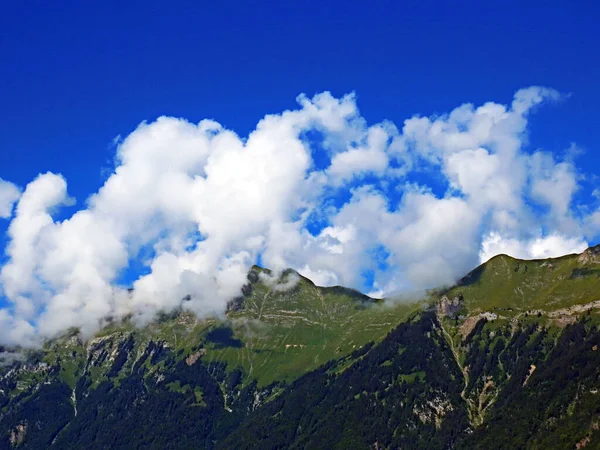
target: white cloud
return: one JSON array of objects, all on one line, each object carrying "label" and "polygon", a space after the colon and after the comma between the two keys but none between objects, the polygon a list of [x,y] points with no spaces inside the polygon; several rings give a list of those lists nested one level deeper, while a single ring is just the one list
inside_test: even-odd
[{"label": "white cloud", "polygon": [[20,190],[14,184],[4,180],[0,178],[0,218],[7,219],[11,217],[14,203],[19,199],[20,195]]},{"label": "white cloud", "polygon": [[537,152],[531,156],[530,163],[531,167],[530,171],[531,175],[531,195],[533,199],[549,207],[551,213],[550,217],[560,229],[567,231],[572,230],[577,226],[572,222],[571,203],[574,194],[579,189],[577,169],[570,161],[557,162],[551,153]]},{"label": "white cloud", "polygon": [[321,286],[334,286],[340,284],[338,276],[335,272],[325,269],[312,270],[308,264],[303,267],[299,268],[299,273],[309,279],[313,281],[316,285]]},{"label": "white cloud", "polygon": [[[558,98],[556,91],[535,87],[517,92],[512,104],[461,105],[447,114],[435,117],[414,117],[405,121],[401,130],[389,122],[369,125],[359,112],[354,94],[337,99],[328,93],[298,97],[299,108],[264,117],[246,139],[208,119],[196,124],[167,116],[141,125],[118,144],[115,171],[79,211],[61,222],[53,218],[54,209],[71,203],[64,178],[52,173],[43,174],[27,185],[22,195],[14,185],[0,180],[0,217],[11,217],[14,202],[19,199],[8,233],[7,262],[0,272],[0,286],[10,306],[0,310],[0,326],[11,330],[0,337],[0,343],[30,344],[76,325],[89,336],[111,317],[132,314],[141,324],[151,319],[157,311],[182,306],[202,316],[223,314],[227,301],[238,294],[250,267],[260,256],[265,265],[278,271],[291,266],[318,284],[363,287],[365,273],[374,276],[373,292],[381,296],[395,291],[413,291],[456,280],[480,260],[503,251],[526,257],[544,257],[582,249],[600,221],[593,215],[574,214],[571,200],[578,187],[578,172],[572,160],[560,161],[547,152],[526,152],[528,116],[532,108],[544,101]],[[149,271],[134,281],[132,294],[118,281],[132,260],[140,260]],[[449,184],[447,192],[432,192],[419,169],[424,168]],[[331,158],[331,166],[317,170],[312,157],[321,150]],[[323,135],[322,149],[304,138],[313,129]],[[343,204],[338,193],[350,191],[350,199]],[[418,183],[406,183],[406,175],[417,176]],[[532,202],[546,206],[547,212],[531,207]],[[321,224],[316,231],[308,225],[317,219]],[[398,198],[385,195],[395,190],[401,194]]]},{"label": "white cloud", "polygon": [[0,309],[0,328],[2,331],[2,336],[1,341],[3,345],[29,347],[38,344],[37,334],[33,326],[27,321],[20,318],[16,318],[5,309]]},{"label": "white cloud", "polygon": [[514,238],[506,238],[497,233],[491,233],[483,239],[480,255],[480,261],[484,262],[499,254],[507,254],[513,257],[521,259],[541,259],[561,256],[567,254],[580,253],[588,247],[588,243],[580,237],[571,237],[552,234],[547,236],[521,240]]},{"label": "white cloud", "polygon": [[334,156],[328,171],[331,177],[337,182],[342,182],[358,174],[371,173],[383,173],[388,166],[388,156],[386,152],[389,140],[392,136],[382,127],[372,127],[368,132],[365,145],[349,149]]}]

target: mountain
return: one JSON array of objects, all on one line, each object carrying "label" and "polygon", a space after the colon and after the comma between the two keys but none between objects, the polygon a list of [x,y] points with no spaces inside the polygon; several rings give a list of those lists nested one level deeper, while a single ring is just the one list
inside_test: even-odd
[{"label": "mountain", "polygon": [[161,315],[154,323],[138,329],[128,319],[112,325],[85,343],[75,331],[47,343],[43,349],[13,355],[0,369],[0,448],[361,448],[442,448],[600,448],[600,245],[579,254],[546,260],[522,261],[501,254],[475,269],[452,287],[430,293],[426,299],[410,302],[379,301],[343,287],[321,288],[290,270],[275,280],[265,268],[253,267],[240,297],[230,303],[226,317],[201,320],[183,310]]}]

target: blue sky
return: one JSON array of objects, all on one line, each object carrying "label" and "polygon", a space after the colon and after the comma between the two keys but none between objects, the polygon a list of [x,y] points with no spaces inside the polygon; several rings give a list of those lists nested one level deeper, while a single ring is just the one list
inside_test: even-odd
[{"label": "blue sky", "polygon": [[596,56],[600,41],[597,25],[600,7],[597,1],[508,1],[504,2],[456,1],[442,2],[426,0],[401,2],[230,2],[105,2],[93,6],[88,2],[66,1],[59,5],[41,1],[5,2],[0,19],[0,49],[4,70],[0,71],[3,113],[0,123],[0,166],[3,176],[23,185],[43,170],[61,171],[69,181],[69,191],[78,198],[94,192],[102,181],[101,166],[111,167],[113,137],[130,133],[140,121],[168,114],[196,121],[209,116],[244,135],[264,114],[292,107],[296,96],[303,91],[309,95],[328,89],[338,96],[355,90],[362,114],[371,122],[387,119],[399,122],[415,113],[426,114],[444,112],[464,102],[509,101],[516,89],[534,84],[551,87],[573,96],[559,107],[543,109],[532,124],[532,142],[557,151],[575,139],[588,152],[581,159],[583,167],[592,164],[600,139],[591,124],[593,111],[600,100],[600,60]]},{"label": "blue sky", "polygon": [[[369,128],[386,120],[394,123],[412,151],[425,143],[402,132],[403,123],[415,115],[434,118],[444,116],[464,103],[510,105],[517,90],[540,85],[556,90],[544,93],[544,105],[534,107],[522,132],[517,130],[527,181],[527,213],[517,219],[540,225],[539,235],[522,233],[496,235],[489,218],[502,212],[489,210],[477,219],[478,239],[466,239],[475,246],[461,259],[460,270],[472,267],[481,253],[482,235],[490,242],[500,238],[503,244],[489,250],[528,248],[524,255],[537,256],[534,240],[558,233],[569,243],[598,243],[598,235],[581,231],[599,203],[596,197],[600,138],[595,131],[595,110],[600,101],[600,34],[597,29],[600,4],[594,0],[480,2],[423,0],[399,2],[168,2],[87,2],[65,1],[59,4],[39,1],[5,2],[0,15],[0,98],[3,109],[0,125],[0,177],[23,189],[41,173],[61,174],[68,185],[68,195],[77,200],[51,210],[57,223],[86,208],[86,199],[97,192],[113,172],[116,148],[143,120],[152,123],[160,116],[183,118],[194,125],[207,117],[236,132],[244,141],[265,115],[299,108],[296,97],[304,92],[310,100],[317,94],[328,90],[334,100],[354,91],[362,125],[348,130],[368,136]],[[436,199],[445,199],[453,182],[456,201],[470,197],[464,182],[447,174],[461,161],[440,165],[422,152],[400,179],[368,171],[338,184],[327,184],[316,203],[311,195],[301,198],[314,209],[302,227],[309,242],[333,252],[352,252],[343,243],[362,234],[371,262],[335,272],[333,262],[305,271],[326,283],[338,282],[379,293],[432,284],[414,272],[423,261],[388,258],[395,253],[392,237],[371,237],[376,230],[348,230],[343,227],[357,218],[349,213],[354,198],[363,208],[384,198],[388,212],[395,212],[397,204],[427,190]],[[173,231],[164,229],[142,244],[126,239],[126,265],[115,261],[116,274],[104,274],[111,283],[132,284],[140,273],[148,273],[160,239]],[[34,326],[64,285],[43,279],[41,284],[54,286],[38,300],[35,292],[5,291],[4,302],[13,322],[20,315]],[[541,192],[557,180],[578,183],[567,203],[572,221],[553,228],[562,207]],[[287,248],[278,254],[267,245],[251,251],[253,258],[295,266],[300,270],[312,261]],[[313,169],[325,171],[338,150],[326,153],[318,133],[334,133],[331,129],[308,130],[302,139],[313,144]],[[382,223],[399,233],[428,214],[416,211],[392,218],[382,216]],[[432,264],[443,272],[447,262],[442,255]],[[29,299],[28,306],[15,306],[17,296]],[[309,207],[305,205],[289,214],[297,218]],[[4,234],[12,218],[0,222],[0,229]],[[61,180],[51,179],[57,192],[61,191]],[[462,205],[437,205],[450,211]],[[553,249],[579,248],[562,243]],[[7,250],[4,261],[17,261]],[[389,166],[405,164],[390,157]],[[347,148],[363,145],[357,140]],[[528,157],[541,149],[539,157]]]}]

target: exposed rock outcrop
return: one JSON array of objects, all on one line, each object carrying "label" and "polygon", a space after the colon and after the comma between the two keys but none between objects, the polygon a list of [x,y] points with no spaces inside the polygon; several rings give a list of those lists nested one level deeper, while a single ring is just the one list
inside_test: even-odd
[{"label": "exposed rock outcrop", "polygon": [[9,440],[12,447],[16,447],[20,445],[23,441],[27,432],[27,423],[21,423],[15,427],[15,429],[11,431]]},{"label": "exposed rock outcrop", "polygon": [[598,246],[588,248],[584,252],[580,254],[577,260],[578,263],[583,265],[594,264],[600,264],[600,245],[596,245]]},{"label": "exposed rock outcrop", "polygon": [[189,355],[185,360],[186,363],[189,367],[197,362],[199,358],[206,354],[206,349],[203,348],[198,351]]},{"label": "exposed rock outcrop", "polygon": [[438,314],[445,316],[451,316],[457,313],[461,308],[464,300],[462,294],[460,294],[452,299],[450,299],[445,295],[440,298],[436,306]]}]

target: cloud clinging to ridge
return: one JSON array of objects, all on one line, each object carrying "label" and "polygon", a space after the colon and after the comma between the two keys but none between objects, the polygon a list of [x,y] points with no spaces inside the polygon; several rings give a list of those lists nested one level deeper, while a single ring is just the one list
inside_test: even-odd
[{"label": "cloud clinging to ridge", "polygon": [[[353,94],[337,99],[327,93],[298,97],[299,108],[264,117],[246,139],[208,119],[196,124],[166,116],[140,126],[118,144],[116,169],[83,209],[64,221],[54,221],[52,211],[71,202],[64,177],[51,173],[41,174],[22,191],[0,179],[0,217],[11,218],[13,203],[19,199],[8,230],[7,262],[0,270],[0,286],[11,307],[0,310],[1,344],[31,344],[77,325],[86,335],[95,332],[109,316],[133,314],[140,323],[151,319],[156,311],[180,306],[182,297],[192,296],[183,306],[201,315],[222,314],[227,301],[237,295],[249,268],[260,257],[266,266],[276,269],[292,267],[319,284],[342,284],[363,288],[363,274],[371,270],[376,280],[371,288],[381,293],[424,288],[453,281],[482,260],[504,251],[520,257],[544,257],[582,250],[599,231],[598,212],[583,216],[574,210],[571,199],[579,187],[579,174],[573,162],[542,151],[526,153],[528,115],[534,106],[559,97],[552,89],[533,87],[517,91],[511,106],[489,102],[478,107],[465,103],[444,116],[408,118],[400,128],[389,122],[369,125],[359,112]],[[405,175],[419,172],[423,167],[440,174],[450,186],[444,194],[435,193],[425,184],[408,183]],[[141,259],[148,270],[133,283],[133,293],[119,285],[119,277],[132,261]],[[312,158],[316,152],[326,152],[331,160],[329,167],[317,168]],[[331,200],[340,189],[350,189],[350,199],[342,205]],[[318,147],[305,137],[313,129],[324,137]],[[308,230],[316,217],[323,224],[316,233]],[[390,187],[400,193],[397,199],[389,194]]]}]

